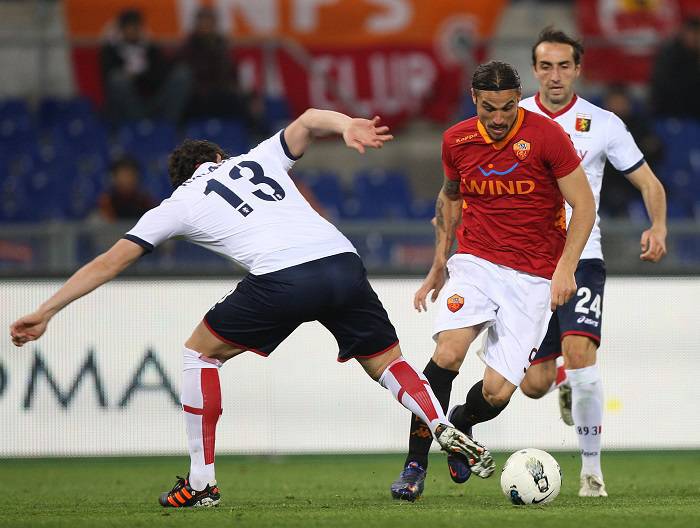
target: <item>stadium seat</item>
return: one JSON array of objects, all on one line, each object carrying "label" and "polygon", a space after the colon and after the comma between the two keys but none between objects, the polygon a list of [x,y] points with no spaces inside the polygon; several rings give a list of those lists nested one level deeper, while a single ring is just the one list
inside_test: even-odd
[{"label": "stadium seat", "polygon": [[165,121],[143,120],[123,126],[117,131],[113,154],[120,155],[129,154],[144,162],[153,156],[163,153],[169,153],[178,143],[177,131],[173,125]]},{"label": "stadium seat", "polygon": [[435,214],[435,199],[421,199],[415,198],[411,205],[410,214],[411,218],[418,220],[431,220]]},{"label": "stadium seat", "polygon": [[190,122],[186,127],[185,132],[185,137],[191,139],[202,139],[214,142],[221,146],[227,153],[233,156],[246,152],[250,149],[248,135],[245,126],[240,121],[215,119],[208,119]]},{"label": "stadium seat", "polygon": [[407,176],[399,171],[388,171],[380,169],[366,169],[357,173],[354,178],[353,197],[357,202],[358,210],[358,217],[370,219],[391,218],[410,218],[413,199]]},{"label": "stadium seat", "polygon": [[0,142],[1,148],[7,152],[16,152],[22,150],[26,150],[28,146],[33,145],[37,139],[36,130],[30,115],[20,113],[4,114],[0,113]]},{"label": "stadium seat", "polygon": [[88,99],[80,97],[70,98],[56,98],[50,97],[42,100],[39,105],[37,113],[37,121],[40,128],[50,128],[61,122],[69,121],[76,119],[90,120],[95,118],[95,112],[91,103]]},{"label": "stadium seat", "polygon": [[83,155],[88,152],[95,153],[106,157],[109,151],[108,133],[103,124],[92,116],[75,116],[57,120],[45,129],[44,138],[51,143],[58,149],[70,155]]},{"label": "stadium seat", "polygon": [[288,103],[284,97],[267,97],[265,100],[265,117],[266,121],[273,130],[278,130],[286,126],[289,122],[291,114]]},{"label": "stadium seat", "polygon": [[314,196],[327,211],[332,218],[340,218],[343,214],[343,208],[346,197],[346,194],[341,184],[341,179],[339,175],[330,171],[326,171],[307,170],[305,171],[294,171],[294,178],[301,181],[308,186]]}]

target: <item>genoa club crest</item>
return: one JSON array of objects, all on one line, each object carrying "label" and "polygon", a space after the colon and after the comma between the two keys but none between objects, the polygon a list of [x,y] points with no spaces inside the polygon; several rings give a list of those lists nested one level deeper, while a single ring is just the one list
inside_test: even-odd
[{"label": "genoa club crest", "polygon": [[591,115],[577,114],[575,124],[575,130],[579,132],[589,132],[591,127]]},{"label": "genoa club crest", "polygon": [[529,142],[522,140],[520,140],[513,144],[513,149],[515,154],[517,158],[521,161],[525,160],[529,154],[531,146]]},{"label": "genoa club crest", "polygon": [[450,311],[454,313],[461,309],[464,304],[464,298],[457,294],[455,294],[447,299],[447,306]]}]

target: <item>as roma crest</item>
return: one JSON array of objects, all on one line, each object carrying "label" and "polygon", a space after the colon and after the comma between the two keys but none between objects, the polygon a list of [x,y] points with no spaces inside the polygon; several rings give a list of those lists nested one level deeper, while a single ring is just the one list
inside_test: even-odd
[{"label": "as roma crest", "polygon": [[455,294],[447,299],[447,306],[450,311],[454,313],[461,309],[464,304],[464,298],[457,294]]},{"label": "as roma crest", "polygon": [[520,140],[513,144],[513,149],[516,156],[520,161],[524,161],[529,154],[531,146],[529,142],[522,140]]}]

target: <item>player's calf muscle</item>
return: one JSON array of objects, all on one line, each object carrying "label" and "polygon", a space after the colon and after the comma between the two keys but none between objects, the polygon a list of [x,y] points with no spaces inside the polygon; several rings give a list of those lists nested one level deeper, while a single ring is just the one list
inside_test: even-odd
[{"label": "player's calf muscle", "polygon": [[554,361],[546,361],[542,363],[530,366],[527,371],[526,375],[520,386],[521,391],[527,396],[534,399],[539,399],[548,393],[549,389],[555,381],[556,377],[556,367]]},{"label": "player's calf muscle", "polygon": [[597,344],[591,339],[585,336],[572,335],[568,335],[563,338],[562,345],[562,353],[564,357],[565,364],[567,369],[576,369],[583,368],[594,365],[596,361]]}]

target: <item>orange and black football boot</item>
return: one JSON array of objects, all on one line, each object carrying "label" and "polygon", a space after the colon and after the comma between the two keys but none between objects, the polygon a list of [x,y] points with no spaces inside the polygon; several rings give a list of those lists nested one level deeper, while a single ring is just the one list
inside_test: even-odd
[{"label": "orange and black football boot", "polygon": [[189,475],[184,478],[177,475],[177,482],[171,491],[162,493],[159,498],[159,503],[164,507],[182,508],[193,507],[213,507],[218,506],[220,499],[220,491],[217,485],[207,485],[205,489],[200,491],[196,491],[189,485]]}]

